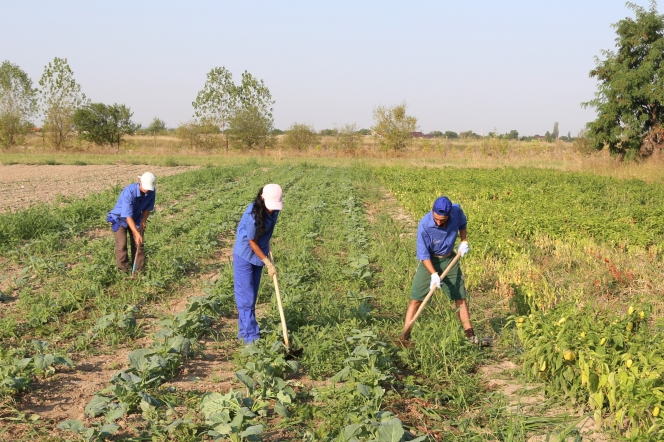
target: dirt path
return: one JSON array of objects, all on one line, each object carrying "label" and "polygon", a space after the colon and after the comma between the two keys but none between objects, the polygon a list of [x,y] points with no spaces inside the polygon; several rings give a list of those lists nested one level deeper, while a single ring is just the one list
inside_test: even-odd
[{"label": "dirt path", "polygon": [[158,184],[160,177],[173,175],[197,168],[188,166],[166,167],[139,165],[93,165],[83,166],[61,165],[0,165],[0,213],[13,211],[40,203],[53,203],[59,195],[66,197],[86,197],[89,193],[103,190],[117,183],[124,186],[136,180],[137,176],[146,171],[151,171],[156,175]]}]

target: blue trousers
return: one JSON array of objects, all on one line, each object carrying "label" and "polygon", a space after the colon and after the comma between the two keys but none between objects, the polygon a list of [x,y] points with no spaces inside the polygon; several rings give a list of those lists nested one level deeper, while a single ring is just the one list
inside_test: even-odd
[{"label": "blue trousers", "polygon": [[258,339],[260,336],[258,324],[255,315],[255,309],[263,266],[258,266],[254,265],[233,253],[234,281],[234,293],[237,307],[239,314],[238,323],[239,329],[238,334],[238,338],[243,340],[246,345]]}]

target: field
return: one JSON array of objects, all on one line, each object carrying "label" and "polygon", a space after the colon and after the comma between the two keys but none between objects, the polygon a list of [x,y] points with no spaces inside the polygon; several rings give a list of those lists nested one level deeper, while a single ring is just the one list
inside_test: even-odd
[{"label": "field", "polygon": [[[633,179],[631,166],[603,173],[535,167],[497,168],[422,167],[427,159],[366,160],[265,157],[200,157],[186,162],[173,156],[163,170],[150,165],[158,177],[158,205],[146,232],[147,269],[131,279],[115,271],[112,234],[104,221],[122,184],[147,167],[142,165],[101,166],[79,165],[78,177],[96,176],[89,193],[68,193],[51,183],[43,204],[26,207],[3,201],[0,230],[0,440],[211,440],[415,440],[504,441],[662,439],[660,412],[664,399],[662,359],[664,186],[655,169],[646,181]],[[492,336],[492,348],[480,348],[467,343],[452,305],[439,292],[413,328],[413,349],[399,348],[393,340],[401,330],[415,267],[415,228],[435,197],[444,194],[462,205],[469,219],[468,234],[471,252],[461,260],[475,329],[480,337]],[[264,275],[257,308],[262,334],[257,344],[245,347],[237,340],[231,254],[237,222],[259,187],[273,181],[285,188],[284,205],[272,243],[293,346],[305,350],[299,359],[286,359],[272,282]],[[21,161],[18,152],[4,155],[3,163]],[[78,154],[73,161],[98,162]],[[17,186],[11,181],[3,176],[2,186]]]}]

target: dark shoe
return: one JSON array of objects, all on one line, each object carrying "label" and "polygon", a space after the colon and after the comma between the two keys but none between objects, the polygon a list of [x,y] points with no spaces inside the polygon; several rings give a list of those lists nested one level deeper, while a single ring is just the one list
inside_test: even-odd
[{"label": "dark shoe", "polygon": [[492,345],[492,338],[488,336],[486,337],[484,337],[480,342],[480,346],[483,347],[491,347]]}]

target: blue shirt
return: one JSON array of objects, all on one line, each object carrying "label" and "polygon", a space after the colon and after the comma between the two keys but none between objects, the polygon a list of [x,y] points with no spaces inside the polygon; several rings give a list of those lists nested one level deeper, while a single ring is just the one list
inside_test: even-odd
[{"label": "blue shirt", "polygon": [[256,233],[257,225],[252,213],[254,203],[250,203],[245,211],[239,223],[236,234],[236,240],[233,253],[244,259],[254,265],[261,266],[265,265],[254,252],[249,245],[249,240],[255,240],[262,251],[267,257],[268,251],[268,247],[280,211],[273,211],[272,214],[267,214],[265,222],[266,226],[266,230],[261,237],[256,238]]},{"label": "blue shirt", "polygon": [[418,260],[424,260],[431,259],[431,255],[436,255],[443,256],[453,251],[455,242],[459,231],[467,228],[467,219],[459,204],[453,204],[450,216],[445,226],[437,226],[433,218],[433,212],[427,213],[421,220],[418,226],[416,248],[416,252]]},{"label": "blue shirt", "polygon": [[128,228],[126,218],[131,217],[137,226],[141,223],[143,210],[153,211],[155,203],[156,191],[149,191],[144,195],[141,193],[139,183],[137,182],[127,186],[122,190],[114,208],[108,214],[107,221],[112,223],[113,230],[116,232],[119,226]]}]

